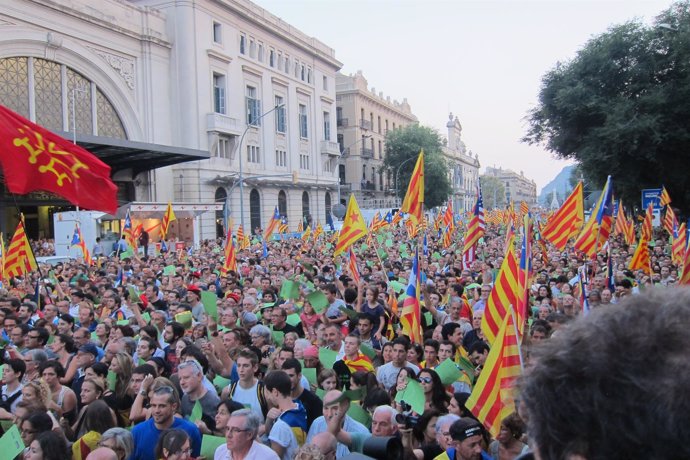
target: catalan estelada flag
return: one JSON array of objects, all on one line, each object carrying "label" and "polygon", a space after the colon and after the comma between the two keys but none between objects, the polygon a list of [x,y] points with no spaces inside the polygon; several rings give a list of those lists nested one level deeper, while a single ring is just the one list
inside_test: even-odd
[{"label": "catalan estelada flag", "polygon": [[90,266],[93,264],[93,261],[90,253],[83,238],[78,224],[75,223],[75,228],[73,236],[71,243],[72,246],[78,246],[82,253],[84,263]]},{"label": "catalan estelada flag", "polygon": [[263,235],[264,240],[269,240],[271,236],[279,227],[281,220],[280,213],[279,215],[278,207],[276,206],[273,214],[265,231]]},{"label": "catalan estelada flag", "polygon": [[37,264],[32,250],[30,244],[26,235],[22,215],[8,247],[5,259],[4,271],[7,278],[19,277],[28,274],[32,271],[37,269]]},{"label": "catalan estelada flag", "polygon": [[415,254],[406,292],[407,297],[405,297],[400,318],[400,323],[402,327],[403,334],[407,335],[412,343],[423,343],[421,318],[420,293],[420,285],[419,258],[418,249],[416,249]]},{"label": "catalan estelada flag", "polygon": [[653,230],[653,217],[654,211],[652,202],[650,202],[646,211],[644,219],[641,226],[641,239],[644,239],[648,241],[652,240]]},{"label": "catalan estelada flag", "polygon": [[318,222],[314,229],[313,236],[314,240],[316,241],[319,237],[321,235],[324,233],[324,230],[320,222]]},{"label": "catalan estelada flag", "polygon": [[424,197],[424,152],[421,150],[411,176],[406,195],[401,206],[401,211],[405,213],[409,214],[409,218],[413,219],[415,224],[419,224],[422,220]]},{"label": "catalan estelada flag", "polygon": [[518,301],[517,295],[518,287],[518,264],[512,243],[508,249],[501,266],[493,287],[486,302],[481,324],[481,329],[486,337],[489,344],[492,344],[499,332],[501,325],[511,306],[516,306]]},{"label": "catalan estelada flag", "polygon": [[362,370],[368,372],[373,372],[374,368],[369,358],[364,355],[360,353],[357,359],[353,360],[343,358],[344,363],[352,373]]},{"label": "catalan estelada flag", "polygon": [[4,182],[10,192],[22,195],[38,190],[43,190],[51,192],[82,208],[102,211],[115,214],[118,206],[117,197],[117,187],[111,179],[111,168],[94,155],[84,149],[36,124],[1,105],[0,108],[0,163],[4,172]]},{"label": "catalan estelada flag", "polygon": [[135,251],[138,243],[135,231],[131,217],[129,208],[126,212],[125,220],[123,228],[123,234],[127,243],[133,251]]},{"label": "catalan estelada flag", "polygon": [[233,271],[237,272],[238,270],[236,256],[235,246],[233,242],[232,235],[232,230],[233,229],[229,228],[227,233],[226,244],[224,252],[224,258],[223,265],[220,270],[222,275],[225,276],[228,272]]},{"label": "catalan estelada flag", "polygon": [[288,232],[288,224],[287,217],[283,216],[281,219],[278,231],[279,234],[283,234]]},{"label": "catalan estelada flag", "polygon": [[663,224],[663,228],[672,236],[674,227],[677,223],[677,219],[674,211],[672,207],[667,206],[664,216]]},{"label": "catalan estelada flag", "polygon": [[367,227],[356,200],[353,193],[349,199],[345,217],[338,238],[334,252],[334,257],[342,253],[350,247],[353,243],[367,235]]},{"label": "catalan estelada flag", "polygon": [[561,206],[548,220],[540,235],[561,251],[565,248],[569,239],[576,237],[579,233],[584,222],[583,182],[579,182],[568,197]]},{"label": "catalan estelada flag", "polygon": [[591,215],[574,244],[575,249],[582,251],[590,258],[594,255],[608,238],[611,232],[613,224],[613,194],[611,180],[611,176],[608,176],[605,186]]},{"label": "catalan estelada flag", "polygon": [[463,253],[467,253],[475,246],[479,239],[484,236],[486,223],[485,219],[481,189],[482,188],[478,188],[477,193],[477,199],[473,211],[472,216],[469,222],[465,233]]},{"label": "catalan estelada flag", "polygon": [[348,268],[356,285],[359,286],[360,281],[360,277],[359,270],[357,266],[357,262],[355,254],[351,246],[349,249]]},{"label": "catalan estelada flag", "polygon": [[171,202],[169,202],[166,209],[161,225],[161,239],[164,240],[168,232],[169,228],[171,222],[176,220],[176,217]]},{"label": "catalan estelada flag", "polygon": [[623,205],[622,200],[618,201],[614,232],[615,235],[626,235],[627,227],[627,220],[624,209]]},{"label": "catalan estelada flag", "polygon": [[518,270],[517,303],[515,309],[519,339],[521,338],[524,325],[525,319],[529,314],[529,297],[530,283],[532,272],[532,231],[531,218],[528,212],[523,218],[523,236],[520,259]]},{"label": "catalan estelada flag", "polygon": [[514,315],[511,307],[502,322],[500,328],[492,345],[482,370],[465,405],[487,429],[493,437],[497,436],[500,430],[501,421],[515,411],[515,383],[522,370],[522,359],[520,353]]},{"label": "catalan estelada flag", "polygon": [[[684,251],[684,257],[682,269],[681,274],[677,283],[686,285],[690,284],[690,252],[687,248],[688,243],[686,239]],[[690,235],[690,231],[687,231],[687,224],[686,226],[686,234]]]},{"label": "catalan estelada flag", "polygon": [[302,241],[307,242],[312,233],[311,228],[311,226],[307,225],[307,227],[304,231],[301,236]]}]

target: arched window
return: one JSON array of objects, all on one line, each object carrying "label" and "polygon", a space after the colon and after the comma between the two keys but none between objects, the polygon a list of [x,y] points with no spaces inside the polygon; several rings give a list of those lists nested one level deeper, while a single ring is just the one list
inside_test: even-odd
[{"label": "arched window", "polygon": [[261,228],[261,201],[259,192],[255,189],[252,189],[250,193],[250,220],[251,232],[255,233],[257,228]]},{"label": "arched window", "polygon": [[328,222],[330,214],[331,214],[331,205],[332,207],[331,200],[331,196],[330,192],[326,192],[325,195],[325,222]]},{"label": "arched window", "polygon": [[310,199],[309,195],[307,191],[304,191],[302,195],[302,215],[305,220],[307,224],[311,224],[310,207]]},{"label": "arched window", "polygon": [[5,106],[25,117],[30,118],[30,105],[34,106],[35,117],[32,121],[52,131],[73,131],[73,117],[76,123],[76,133],[126,139],[127,137],[123,124],[115,109],[102,91],[92,81],[66,65],[36,57],[9,57],[0,59],[0,104]]},{"label": "arched window", "polygon": [[223,209],[216,211],[216,237],[220,238],[224,237],[227,231],[226,229],[227,221],[227,213],[229,212],[227,200],[227,193],[225,189],[221,187],[215,190],[215,204],[223,204]]},{"label": "arched window", "polygon": [[286,192],[282,190],[280,190],[278,196],[278,204],[279,214],[282,216],[287,216],[287,199]]}]

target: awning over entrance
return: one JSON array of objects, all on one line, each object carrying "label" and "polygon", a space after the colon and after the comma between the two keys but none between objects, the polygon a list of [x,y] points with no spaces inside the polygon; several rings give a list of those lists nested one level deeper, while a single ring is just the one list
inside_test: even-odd
[{"label": "awning over entrance", "polygon": [[[124,219],[128,209],[133,219],[161,219],[167,208],[167,203],[133,202],[119,207],[116,215],[105,214],[100,220],[113,220]],[[223,203],[203,203],[199,204],[189,203],[172,203],[173,210],[177,218],[187,218],[196,217],[208,212],[222,211],[223,207]]]},{"label": "awning over entrance", "polygon": [[[210,155],[207,151],[156,144],[81,134],[77,134],[77,144],[94,154],[111,167],[113,175],[119,171],[131,169],[133,177],[141,172],[185,162],[208,159]],[[60,132],[56,133],[67,139],[72,139],[73,133]]]}]

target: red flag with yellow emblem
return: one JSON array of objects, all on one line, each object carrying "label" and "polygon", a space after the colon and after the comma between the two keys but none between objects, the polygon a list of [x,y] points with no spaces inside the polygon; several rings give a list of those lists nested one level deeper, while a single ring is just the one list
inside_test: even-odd
[{"label": "red flag with yellow emblem", "polygon": [[93,154],[0,105],[0,163],[4,172],[5,182],[9,191],[16,194],[25,194],[38,190],[51,192],[66,199],[73,204],[86,209],[103,211],[113,214],[117,211],[117,187],[110,179],[111,168]]}]

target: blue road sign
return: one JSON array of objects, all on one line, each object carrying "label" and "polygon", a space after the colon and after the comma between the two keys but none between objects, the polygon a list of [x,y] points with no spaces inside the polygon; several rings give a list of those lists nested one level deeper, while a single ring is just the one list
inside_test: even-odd
[{"label": "blue road sign", "polygon": [[641,192],[641,209],[642,211],[646,210],[650,202],[654,203],[653,204],[654,210],[661,210],[660,198],[662,189],[660,187],[655,189],[643,189]]}]

